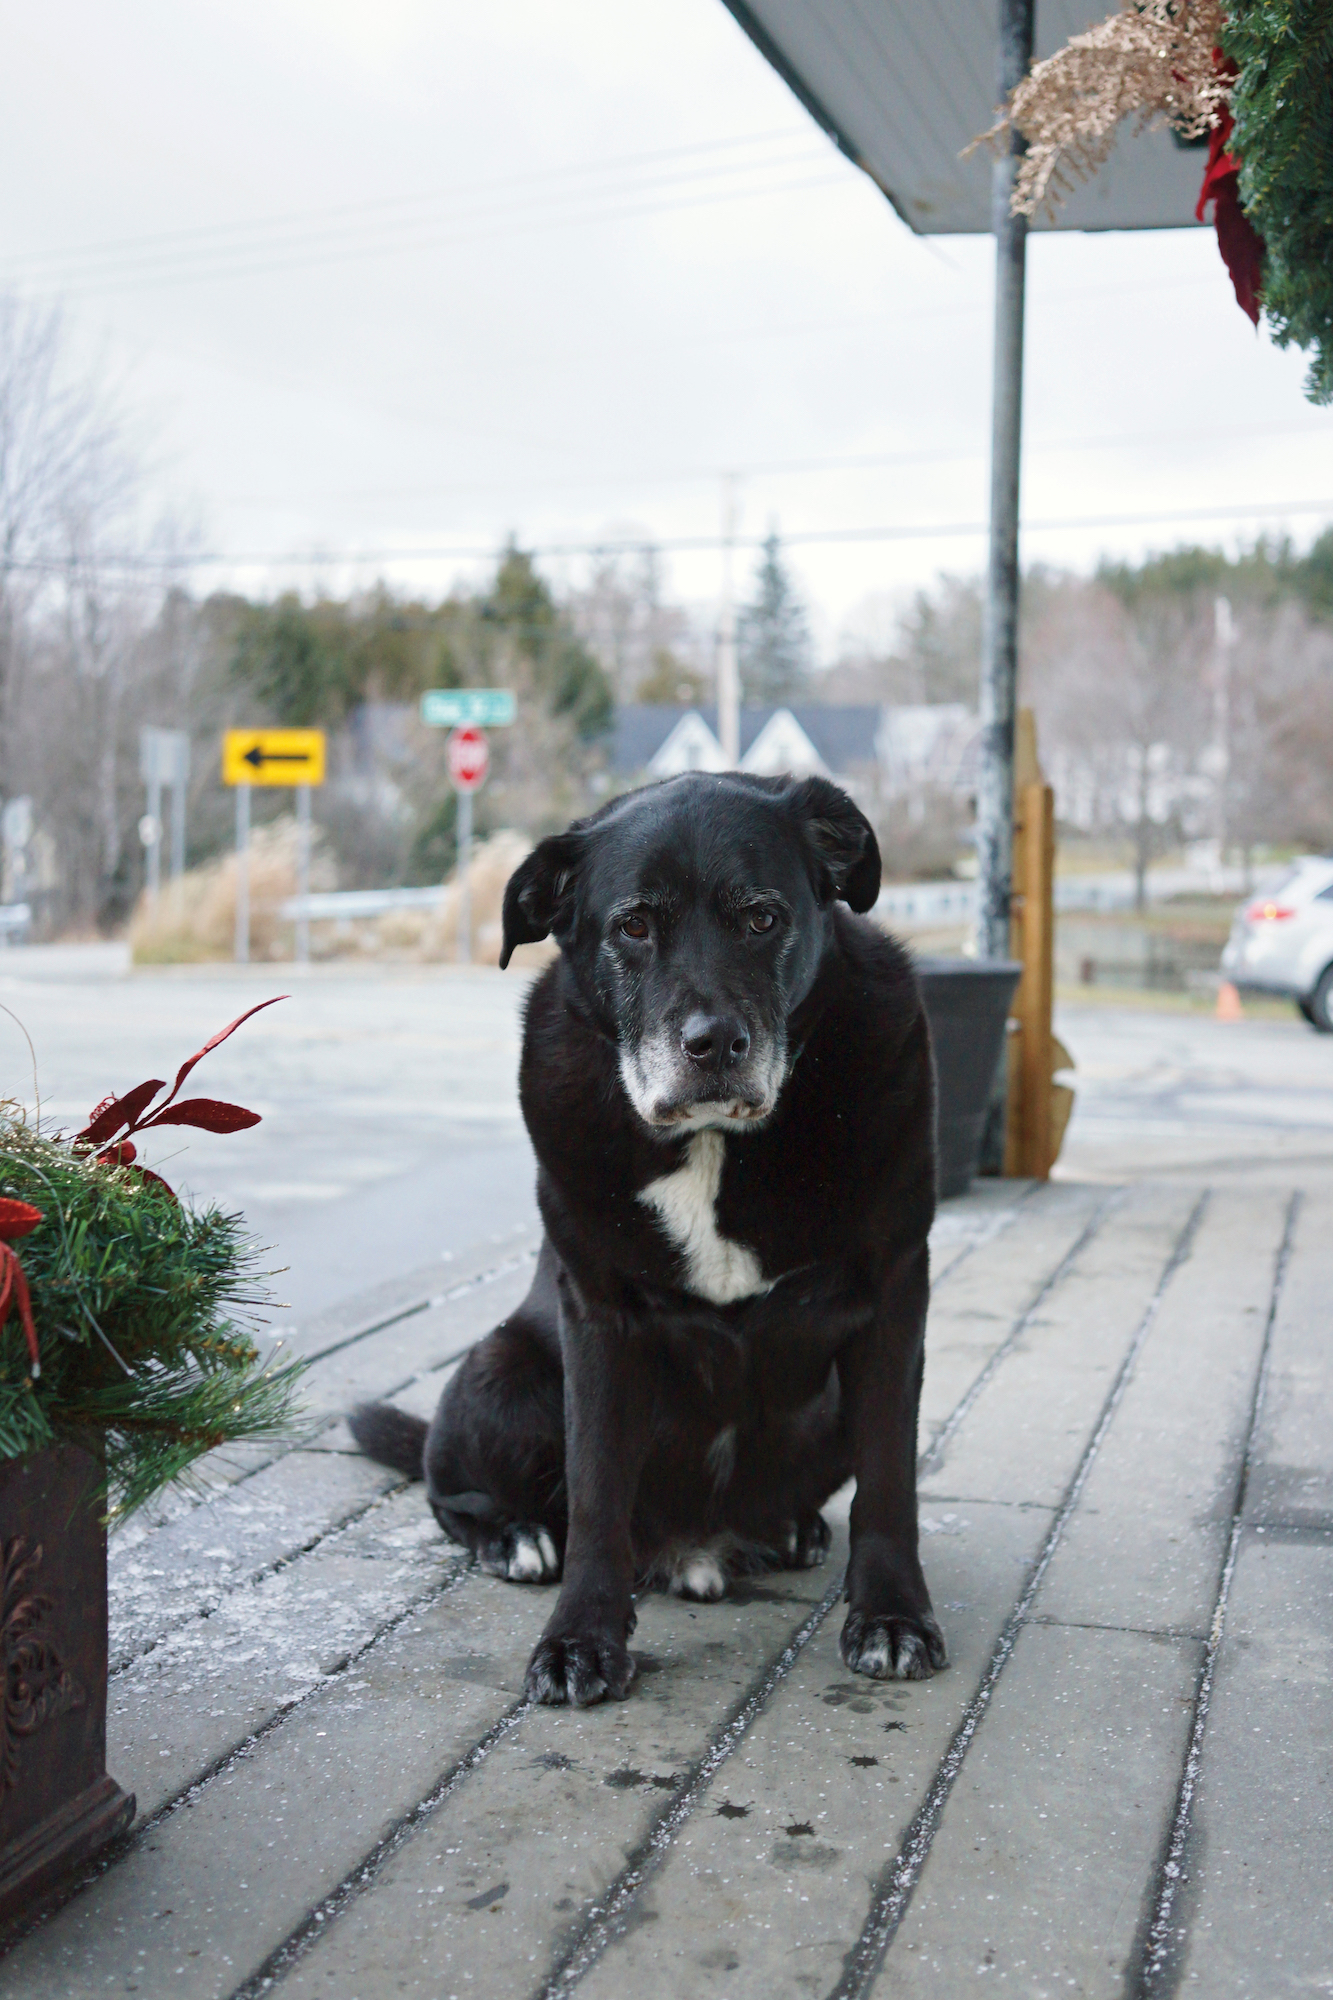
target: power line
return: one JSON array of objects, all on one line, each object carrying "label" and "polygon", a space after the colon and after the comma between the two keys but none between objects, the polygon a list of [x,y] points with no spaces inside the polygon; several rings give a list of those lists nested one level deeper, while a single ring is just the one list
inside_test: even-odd
[{"label": "power line", "polygon": [[[534,231],[632,219],[659,213],[845,184],[846,170],[829,171],[830,151],[806,147],[788,155],[647,177],[627,186],[624,175],[602,187],[547,191],[533,198],[461,210],[455,216],[408,218],[353,232],[309,234],[224,243],[132,252],[118,263],[53,265],[37,273],[37,283],[70,297],[163,284],[242,278],[373,258],[436,250],[483,236],[488,242]],[[761,179],[758,184],[728,185],[739,177],[818,165],[820,172],[795,179]],[[707,183],[699,193],[688,192],[698,182]]]},{"label": "power line", "polygon": [[361,202],[285,212],[223,224],[198,226],[68,247],[65,251],[38,253],[14,260],[21,267],[62,265],[77,257],[107,255],[119,251],[135,252],[161,246],[187,245],[203,236],[225,236],[304,223],[326,223],[340,217],[381,214],[387,211],[448,200],[458,195],[482,194],[534,185],[544,188],[557,180],[597,174],[609,174],[662,161],[725,152],[782,141],[792,144],[797,134],[790,128],[773,128],[765,132],[583,162],[523,174],[470,183],[458,189],[441,189],[409,196],[388,196]]},{"label": "power line", "polygon": [[[718,480],[717,466],[698,466],[623,476],[597,475],[558,480],[535,480],[518,473],[510,481],[437,483],[426,486],[321,491],[321,500],[398,500],[456,494],[507,493],[515,490],[553,492],[620,486],[631,489]],[[933,447],[886,453],[856,453],[804,459],[758,461],[733,467],[734,476],[742,480],[820,472],[887,469],[900,466],[951,463],[983,458],[988,447],[980,442],[952,447]],[[1029,442],[1024,448],[1027,461],[1086,450],[1114,449],[1144,444],[1176,443],[1218,438],[1216,425],[1171,431],[1155,430]],[[1307,421],[1273,425],[1228,426],[1225,438],[1295,436],[1324,437],[1324,430]],[[228,505],[292,505],[291,495],[263,496],[227,495]]]},{"label": "power line", "polygon": [[[410,546],[363,551],[245,552],[208,551],[159,557],[112,557],[88,566],[102,572],[153,575],[219,567],[313,568],[362,567],[409,561],[494,561],[498,552],[495,542],[483,544]],[[1023,519],[1023,533],[1079,531],[1117,527],[1151,526],[1210,520],[1235,520],[1333,514],[1333,498],[1319,500],[1254,503],[1132,513]],[[983,537],[990,531],[985,521],[882,525],[798,530],[780,536],[784,547]],[[714,534],[659,538],[648,536],[518,544],[522,553],[536,557],[600,556],[715,552],[723,547],[722,536]],[[16,573],[54,575],[66,573],[73,565],[53,560],[10,562],[2,567]],[[758,550],[764,546],[765,536],[734,537],[731,546]]]}]

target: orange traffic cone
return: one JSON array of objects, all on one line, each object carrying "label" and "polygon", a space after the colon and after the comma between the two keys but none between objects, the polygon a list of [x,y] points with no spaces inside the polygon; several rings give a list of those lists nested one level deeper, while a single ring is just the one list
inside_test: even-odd
[{"label": "orange traffic cone", "polygon": [[1236,1022],[1245,1019],[1243,1006],[1236,985],[1224,981],[1219,985],[1215,1014],[1217,1020],[1227,1022]]}]

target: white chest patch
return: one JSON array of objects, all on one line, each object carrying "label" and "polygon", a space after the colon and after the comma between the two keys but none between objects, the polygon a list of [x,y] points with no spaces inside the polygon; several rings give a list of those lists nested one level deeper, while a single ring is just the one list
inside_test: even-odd
[{"label": "white chest patch", "polygon": [[765,1279],[758,1258],[749,1247],[720,1236],[716,1223],[716,1201],[720,1190],[726,1143],[722,1132],[706,1128],[690,1140],[681,1166],[643,1188],[636,1198],[655,1213],[661,1227],[686,1260],[689,1290],[718,1305],[769,1292],[773,1284]]}]

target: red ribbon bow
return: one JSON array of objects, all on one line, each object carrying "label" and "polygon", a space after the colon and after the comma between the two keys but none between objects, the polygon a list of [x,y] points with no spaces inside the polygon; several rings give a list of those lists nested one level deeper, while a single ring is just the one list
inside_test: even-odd
[{"label": "red ribbon bow", "polygon": [[42,1213],[27,1203],[11,1198],[0,1198],[0,1330],[7,1321],[12,1304],[17,1303],[28,1347],[33,1378],[40,1376],[40,1356],[26,1278],[10,1239],[26,1236],[44,1219]]}]

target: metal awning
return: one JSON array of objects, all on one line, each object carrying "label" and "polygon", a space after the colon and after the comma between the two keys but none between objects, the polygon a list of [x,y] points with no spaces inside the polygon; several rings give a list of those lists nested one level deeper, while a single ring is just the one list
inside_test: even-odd
[{"label": "metal awning", "polygon": [[[995,119],[996,0],[723,0],[734,17],[840,149],[873,179],[909,226],[919,234],[991,232],[991,157],[984,148],[965,161],[959,153]],[[1034,216],[1031,228],[1084,231],[1192,226],[1205,162],[1202,150],[1181,145],[1164,129],[1135,136],[1124,130],[1107,165],[1062,204],[1054,221]],[[1105,16],[1110,0],[1041,0],[1036,19],[1036,54],[1045,57]]]}]

